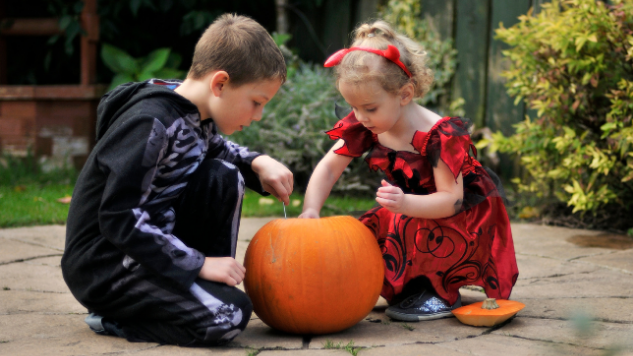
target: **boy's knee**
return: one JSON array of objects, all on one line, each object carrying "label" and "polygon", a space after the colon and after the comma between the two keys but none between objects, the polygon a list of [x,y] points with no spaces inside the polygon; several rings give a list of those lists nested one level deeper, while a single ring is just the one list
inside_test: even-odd
[{"label": "boy's knee", "polygon": [[199,327],[196,332],[199,343],[209,345],[220,345],[228,343],[244,331],[252,315],[253,307],[249,297],[245,293],[234,287],[228,287],[224,290],[233,289],[229,292],[230,296],[230,301],[217,308],[209,319],[205,322],[203,327]]},{"label": "boy's knee", "polygon": [[239,169],[233,163],[218,159],[210,159],[204,161],[202,166],[199,169],[207,175],[210,187],[217,184],[217,185],[222,187],[233,188],[244,187],[244,179]]}]

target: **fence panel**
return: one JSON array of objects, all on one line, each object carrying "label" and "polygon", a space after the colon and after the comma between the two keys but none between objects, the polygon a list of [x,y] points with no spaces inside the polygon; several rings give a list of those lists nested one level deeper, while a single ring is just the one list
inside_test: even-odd
[{"label": "fence panel", "polygon": [[486,83],[489,30],[490,0],[457,0],[455,15],[455,46],[458,52],[457,58],[458,66],[454,78],[452,88],[452,97],[463,97],[465,101],[464,109],[466,117],[471,118],[479,128],[485,125]]},{"label": "fence panel", "polygon": [[524,106],[522,102],[514,106],[514,99],[508,95],[505,85],[506,80],[501,75],[502,72],[510,68],[509,60],[503,56],[502,51],[508,48],[506,44],[495,38],[495,30],[500,27],[501,22],[505,27],[509,27],[516,23],[519,16],[527,13],[531,5],[530,0],[513,0],[511,3],[506,0],[492,0],[492,8],[490,34],[490,43],[488,55],[487,98],[487,105],[485,125],[494,131],[500,130],[505,135],[509,135],[513,133],[513,129],[512,125],[522,120],[524,113]]}]

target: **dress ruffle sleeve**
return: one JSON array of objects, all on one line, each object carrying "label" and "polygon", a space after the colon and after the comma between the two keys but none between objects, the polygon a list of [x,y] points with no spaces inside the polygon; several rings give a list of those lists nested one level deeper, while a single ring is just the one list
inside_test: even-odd
[{"label": "dress ruffle sleeve", "polygon": [[353,112],[337,122],[332,129],[326,132],[332,140],[342,139],[344,141],[344,145],[340,148],[334,151],[336,154],[352,157],[360,157],[363,153],[371,148],[376,139],[371,131],[367,129],[359,122],[356,119]]},{"label": "dress ruffle sleeve", "polygon": [[472,124],[469,120],[455,117],[442,119],[431,129],[423,142],[413,142],[414,145],[421,145],[420,151],[426,150],[426,153],[433,167],[437,167],[438,160],[441,159],[449,168],[453,174],[456,180],[460,173],[464,173],[464,177],[467,172],[463,172],[463,168],[471,168],[475,162],[469,155],[471,148],[476,157],[476,149],[472,143],[468,130]]}]

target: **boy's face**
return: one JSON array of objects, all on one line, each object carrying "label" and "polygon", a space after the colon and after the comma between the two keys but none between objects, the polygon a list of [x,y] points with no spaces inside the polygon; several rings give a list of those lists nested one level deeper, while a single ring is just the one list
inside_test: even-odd
[{"label": "boy's face", "polygon": [[225,84],[219,96],[214,98],[209,104],[209,110],[216,125],[219,131],[226,135],[231,135],[236,131],[240,131],[245,127],[249,126],[252,122],[261,120],[264,106],[268,103],[277,92],[281,85],[281,81],[276,79],[271,80],[263,80],[251,83],[244,84],[238,87],[234,87],[229,84]]}]

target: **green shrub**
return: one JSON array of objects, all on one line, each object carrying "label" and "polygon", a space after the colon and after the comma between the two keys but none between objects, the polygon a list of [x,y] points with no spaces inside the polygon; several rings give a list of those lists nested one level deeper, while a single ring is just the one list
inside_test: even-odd
[{"label": "green shrub", "polygon": [[72,185],[76,180],[78,173],[74,167],[65,165],[60,167],[55,167],[51,169],[43,169],[42,165],[29,150],[24,158],[5,153],[0,155],[0,186],[14,187],[19,185],[30,184],[34,184],[39,186],[52,185]]},{"label": "green shrub", "polygon": [[152,78],[169,79],[183,79],[185,72],[177,69],[181,61],[181,56],[175,52],[171,52],[171,48],[161,48],[153,51],[145,57],[141,58],[134,58],[124,51],[114,46],[104,43],[102,47],[101,57],[105,65],[116,74],[115,75],[108,90],[114,89],[118,85],[128,82],[138,82],[147,80]]},{"label": "green shrub", "polygon": [[630,217],[633,212],[633,152],[633,129],[631,121],[633,110],[633,0],[613,0],[610,6],[601,1],[589,0],[556,1],[543,5],[543,10],[536,16],[528,14],[519,18],[520,22],[509,28],[498,28],[497,36],[512,47],[503,53],[511,60],[512,66],[505,74],[508,91],[518,102],[523,99],[536,113],[536,119],[527,118],[516,126],[516,133],[508,138],[496,132],[490,148],[518,155],[526,171],[525,177],[514,179],[519,191],[547,199],[557,199],[573,207],[573,213],[614,211]]}]

